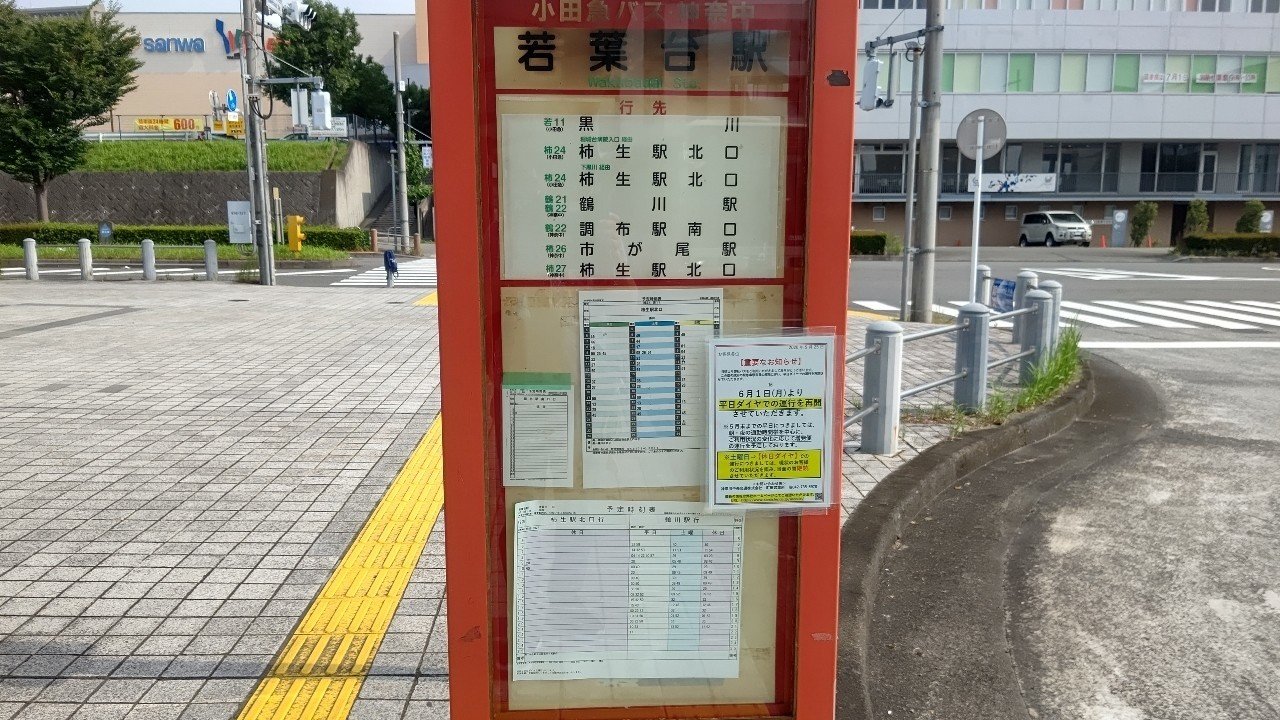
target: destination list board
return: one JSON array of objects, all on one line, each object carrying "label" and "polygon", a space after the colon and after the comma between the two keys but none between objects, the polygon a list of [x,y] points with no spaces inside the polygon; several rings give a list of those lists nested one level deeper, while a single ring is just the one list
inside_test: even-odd
[{"label": "destination list board", "polygon": [[[783,121],[777,116],[642,114],[505,114],[501,116],[503,275],[510,280],[562,279],[640,281],[675,279],[772,278],[781,277],[782,215],[780,207]],[[666,111],[656,104],[649,112]]]}]

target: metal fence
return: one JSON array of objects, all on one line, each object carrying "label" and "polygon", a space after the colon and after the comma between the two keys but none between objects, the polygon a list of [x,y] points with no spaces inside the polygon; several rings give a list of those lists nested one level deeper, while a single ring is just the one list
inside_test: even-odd
[{"label": "metal fence", "polygon": [[[962,307],[953,324],[906,333],[902,325],[889,321],[876,321],[866,328],[864,347],[848,353],[845,362],[854,376],[861,362],[861,393],[851,392],[843,425],[848,435],[860,433],[859,453],[896,455],[902,419],[908,401],[930,398],[913,404],[916,411],[943,406],[970,413],[986,410],[991,385],[1024,385],[1032,381],[1038,369],[1045,366],[1059,344],[1062,286],[1054,281],[1039,282],[1035,274],[1025,270],[1018,278],[1014,309],[994,314],[989,306],[991,298],[990,271],[980,267],[979,301]],[[945,365],[948,358],[951,372],[941,377],[920,369]],[[992,331],[1009,332],[1009,338],[993,337]],[[918,347],[914,362],[903,361]],[[924,343],[931,339],[944,339],[944,343]]]},{"label": "metal fence", "polygon": [[[154,241],[145,238],[138,246],[112,245],[112,247],[138,247],[141,261],[141,272],[144,280],[156,280],[158,276]],[[88,238],[80,238],[75,246],[79,266],[78,273],[81,280],[89,281],[94,279],[95,274],[92,244]],[[37,244],[34,238],[25,238],[23,242],[24,264],[22,274],[29,281],[40,281],[40,271]],[[166,246],[170,247],[202,247],[205,279],[210,280],[217,280],[219,272],[219,262],[217,244],[214,240],[210,239],[204,242],[202,246]],[[45,247],[60,247],[46,245]]]}]

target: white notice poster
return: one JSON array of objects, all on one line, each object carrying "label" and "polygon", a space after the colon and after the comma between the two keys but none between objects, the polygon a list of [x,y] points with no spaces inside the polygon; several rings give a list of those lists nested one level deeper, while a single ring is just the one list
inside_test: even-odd
[{"label": "white notice poster", "polygon": [[505,373],[503,380],[503,438],[502,443],[504,482],[505,486],[573,487],[573,401],[569,374],[537,373]]},{"label": "white notice poster", "polygon": [[738,678],[744,519],[742,514],[705,514],[702,504],[689,502],[593,501],[520,502],[515,509],[514,631],[512,638],[512,680],[552,680],[590,678]]},{"label": "white notice poster", "polygon": [[578,278],[583,279],[776,278],[782,275],[781,153],[784,123],[774,116],[586,115],[503,114],[501,118],[503,277],[510,279]]},{"label": "white notice poster", "polygon": [[832,468],[834,433],[832,369],[834,360],[834,338],[829,336],[796,336],[790,337],[720,339],[711,342],[711,434],[714,444],[707,456],[709,465],[706,498],[712,509],[729,507],[782,508],[826,507],[831,504]]},{"label": "white notice poster", "polygon": [[705,469],[706,433],[707,341],[720,335],[723,289],[653,289],[641,290],[583,291],[579,293],[582,355],[583,421],[583,487],[656,487],[701,485]]}]

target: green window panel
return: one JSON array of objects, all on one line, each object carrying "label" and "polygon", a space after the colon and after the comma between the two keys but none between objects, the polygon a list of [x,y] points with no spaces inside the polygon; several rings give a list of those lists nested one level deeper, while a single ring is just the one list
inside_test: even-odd
[{"label": "green window panel", "polygon": [[1083,54],[1063,54],[1061,62],[1061,75],[1060,90],[1065,93],[1078,92],[1083,92],[1085,88],[1085,81],[1087,62],[1087,56]]},{"label": "green window panel", "polygon": [[1242,71],[1247,76],[1251,74],[1256,75],[1256,79],[1250,82],[1243,82],[1241,86],[1241,93],[1260,94],[1265,91],[1265,85],[1268,78],[1267,67],[1267,58],[1262,56],[1245,56]]},{"label": "green window panel", "polygon": [[1115,57],[1113,69],[1113,92],[1137,92],[1139,88],[1139,54],[1120,54]]},{"label": "green window panel", "polygon": [[1197,55],[1192,57],[1192,68],[1190,80],[1192,93],[1214,93],[1214,82],[1202,83],[1196,81],[1196,76],[1200,74],[1213,74],[1216,72],[1217,62],[1216,56],[1207,56]]},{"label": "green window panel", "polygon": [[979,92],[981,73],[981,55],[974,53],[963,53],[955,55],[953,89],[954,93],[966,93],[970,94]]},{"label": "green window panel", "polygon": [[1168,55],[1165,62],[1165,72],[1168,78],[1179,78],[1175,80],[1167,80],[1164,86],[1164,92],[1173,94],[1188,93],[1188,84],[1191,71],[1191,57],[1186,55]]},{"label": "green window panel", "polygon": [[1265,92],[1270,93],[1275,93],[1280,92],[1280,56],[1272,56],[1267,59],[1267,67],[1265,85]]},{"label": "green window panel", "polygon": [[1035,55],[1031,53],[1014,53],[1009,56],[1007,91],[1011,93],[1033,92],[1034,78]]},{"label": "green window panel", "polygon": [[941,83],[943,92],[953,92],[954,86],[954,79],[955,57],[954,53],[945,53],[943,57]]}]

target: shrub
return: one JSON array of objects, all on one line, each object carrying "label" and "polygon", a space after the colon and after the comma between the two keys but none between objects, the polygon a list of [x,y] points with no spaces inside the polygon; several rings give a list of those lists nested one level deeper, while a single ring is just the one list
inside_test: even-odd
[{"label": "shrub", "polygon": [[1257,233],[1224,233],[1218,234],[1203,233],[1184,236],[1180,252],[1189,255],[1244,255],[1251,256],[1280,254],[1280,235]]},{"label": "shrub", "polygon": [[886,255],[886,249],[890,242],[890,234],[880,231],[857,231],[851,231],[850,240],[850,255]]},{"label": "shrub", "polygon": [[1183,230],[1184,235],[1202,234],[1209,230],[1209,219],[1207,203],[1201,199],[1197,198],[1191,201],[1188,207]]},{"label": "shrub", "polygon": [[[114,228],[113,241],[120,244],[138,244],[144,239],[150,239],[158,245],[200,245],[208,238],[220,243],[229,243],[229,232],[227,226],[216,225],[200,226],[139,226],[119,225]],[[0,225],[0,244],[20,244],[24,238],[35,238],[39,244],[74,244],[81,238],[97,239],[97,226],[89,224],[53,223],[20,224]],[[367,233],[359,228],[338,228],[326,226],[303,226],[307,238],[304,244],[346,251],[366,250],[369,245]]]},{"label": "shrub", "polygon": [[[84,160],[78,170],[90,172],[172,172],[241,171],[247,167],[244,142],[224,140],[178,142],[157,140],[107,142],[91,144]],[[342,166],[350,146],[343,142],[270,141],[268,145],[268,160],[271,171],[296,172],[317,172]]]},{"label": "shrub", "polygon": [[1258,233],[1260,230],[1261,220],[1261,216],[1266,208],[1260,200],[1249,200],[1244,204],[1244,208],[1241,216],[1237,222],[1235,228],[1236,233]]},{"label": "shrub", "polygon": [[1155,202],[1143,201],[1137,203],[1132,210],[1129,229],[1130,239],[1130,245],[1134,247],[1140,247],[1148,236],[1158,213],[1158,206]]}]

